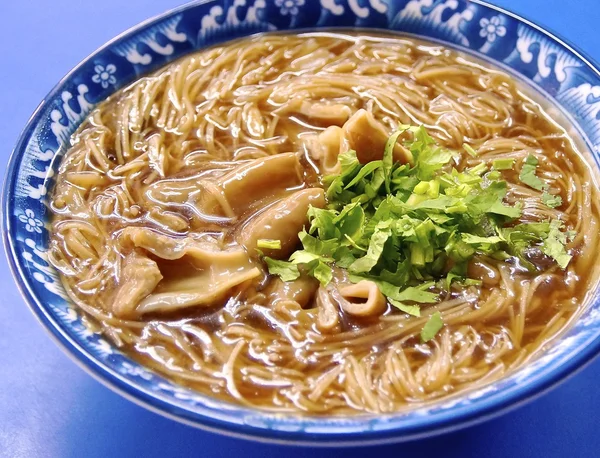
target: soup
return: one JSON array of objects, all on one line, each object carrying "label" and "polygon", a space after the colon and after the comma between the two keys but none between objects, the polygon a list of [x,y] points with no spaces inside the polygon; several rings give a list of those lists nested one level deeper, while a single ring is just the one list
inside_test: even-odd
[{"label": "soup", "polygon": [[569,135],[523,92],[510,75],[441,46],[396,36],[319,33],[263,35],[196,52],[130,85],[95,108],[74,136],[61,164],[50,204],[54,213],[49,257],[87,324],[144,365],[199,392],[241,404],[274,411],[322,414],[399,412],[487,384],[526,364],[568,327],[586,305],[586,294],[596,284],[598,219],[597,190],[588,167]]}]

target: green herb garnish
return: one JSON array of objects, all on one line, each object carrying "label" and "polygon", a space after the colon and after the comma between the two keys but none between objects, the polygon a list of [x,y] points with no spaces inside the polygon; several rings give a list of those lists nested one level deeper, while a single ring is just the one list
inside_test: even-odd
[{"label": "green herb garnish", "polygon": [[554,220],[548,225],[550,225],[547,237],[543,240],[542,250],[545,254],[553,258],[562,269],[565,269],[572,257],[566,251],[565,246],[567,242],[567,233],[560,231],[562,224],[559,220]]},{"label": "green herb garnish", "polygon": [[266,263],[270,274],[276,275],[280,277],[283,281],[292,281],[297,279],[301,276],[297,265],[290,262],[277,260],[267,257],[263,257]]},{"label": "green herb garnish", "polygon": [[420,312],[420,307],[417,305],[408,305],[396,300],[389,298],[388,299],[389,303],[400,310],[401,311],[413,316],[418,317],[420,317],[421,313]]},{"label": "green herb garnish", "polygon": [[279,240],[267,239],[261,239],[257,240],[257,248],[262,249],[272,249],[276,250],[281,249],[281,241]]},{"label": "green herb garnish", "polygon": [[430,317],[424,326],[422,330],[420,335],[422,342],[427,342],[435,337],[444,325],[440,312],[434,312]]},{"label": "green herb garnish", "polygon": [[[527,268],[534,271],[535,267],[528,258],[528,249],[534,246],[552,258],[564,269],[571,258],[564,248],[568,237],[559,221],[513,224],[521,215],[521,204],[506,205],[507,184],[498,171],[513,168],[513,159],[495,160],[491,171],[484,162],[462,171],[455,169],[460,153],[439,147],[423,127],[400,126],[387,142],[382,160],[361,164],[353,150],[340,155],[341,171],[338,175],[324,177],[328,204],[327,209],[311,208],[308,213],[309,228],[298,235],[303,247],[291,255],[288,261],[276,261],[265,257],[270,272],[285,280],[298,278],[298,266],[325,285],[332,280],[332,265],[346,269],[351,281],[356,282],[366,279],[375,282],[393,306],[410,315],[419,316],[421,305],[437,303],[441,291],[452,289],[453,284],[477,285],[481,282],[467,277],[467,265],[475,255],[486,255],[502,261],[515,256]],[[537,189],[546,185],[535,175],[537,159],[530,155],[522,166],[520,180]],[[402,164],[393,161],[393,149],[399,137],[406,133],[413,138],[404,144],[413,156],[414,164]],[[440,315],[433,314],[422,332],[423,341],[433,338],[442,325]]]},{"label": "green herb garnish", "polygon": [[464,149],[469,155],[473,157],[477,157],[478,153],[469,145],[467,144],[463,144],[463,147]]},{"label": "green herb garnish", "polygon": [[519,176],[520,181],[534,189],[538,190],[542,190],[546,187],[545,183],[536,175],[536,169],[538,164],[538,160],[534,155],[529,154],[525,160],[522,166]]},{"label": "green herb garnish", "polygon": [[560,195],[555,195],[551,194],[546,191],[544,191],[541,197],[542,202],[546,205],[551,208],[555,208],[561,206],[562,204],[562,199]]},{"label": "green herb garnish", "polygon": [[493,161],[493,165],[492,166],[493,170],[499,170],[497,171],[505,170],[509,170],[513,169],[514,164],[516,160],[507,158],[505,159],[497,159]]}]

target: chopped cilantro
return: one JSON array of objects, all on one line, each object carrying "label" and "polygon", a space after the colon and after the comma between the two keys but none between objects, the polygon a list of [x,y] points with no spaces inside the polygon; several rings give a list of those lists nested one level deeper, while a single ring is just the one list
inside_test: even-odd
[{"label": "chopped cilantro", "polygon": [[310,269],[308,273],[316,279],[323,285],[325,286],[331,282],[333,275],[331,267],[321,260],[317,261],[319,262],[309,264]]},{"label": "chopped cilantro", "polygon": [[300,273],[298,269],[298,266],[290,262],[277,260],[265,256],[263,259],[266,263],[270,274],[277,275],[284,281],[292,281],[297,279],[300,277]]},{"label": "chopped cilantro", "polygon": [[534,189],[539,190],[545,189],[546,185],[536,174],[536,169],[538,164],[538,160],[534,155],[529,154],[525,160],[522,166],[519,176],[520,181]]},{"label": "chopped cilantro", "polygon": [[[350,281],[373,280],[392,306],[410,315],[420,316],[422,306],[439,302],[440,290],[450,290],[453,284],[478,286],[480,282],[466,276],[469,261],[476,255],[485,255],[501,261],[513,257],[518,258],[521,264],[532,271],[536,269],[529,258],[529,248],[536,247],[565,269],[571,258],[565,247],[571,232],[565,232],[560,221],[532,222],[517,224],[522,212],[522,203],[508,205],[505,201],[508,187],[499,170],[513,169],[514,159],[498,159],[493,162],[491,171],[484,161],[462,171],[453,168],[459,153],[439,147],[423,127],[401,126],[387,141],[382,159],[361,164],[353,150],[339,156],[341,171],[338,175],[324,177],[328,202],[327,209],[310,208],[308,212],[309,227],[298,234],[302,247],[291,255],[287,262],[264,257],[270,272],[286,281],[297,279],[301,271],[316,278],[324,286],[333,280],[333,267],[346,269]],[[536,175],[537,159],[530,154],[522,165],[519,176],[521,181],[534,189],[545,190],[547,186]],[[410,133],[412,138],[403,145],[412,155],[412,164],[401,164],[393,161],[393,149],[403,133]],[[422,333],[423,341],[432,339],[443,325],[440,314],[431,316]],[[560,196],[554,196],[545,191],[540,199],[548,206],[561,205]],[[271,241],[259,241],[259,247],[272,248]],[[468,153],[471,146],[462,145]]]},{"label": "chopped cilantro", "polygon": [[420,335],[422,342],[427,342],[433,339],[441,329],[444,323],[442,318],[440,312],[436,312],[431,315],[426,323],[423,328]]},{"label": "chopped cilantro", "polygon": [[565,245],[567,242],[567,234],[560,231],[562,224],[559,220],[553,220],[550,224],[548,235],[544,241],[542,247],[542,251],[547,255],[553,258],[562,269],[565,269],[572,257],[566,252]]},{"label": "chopped cilantro", "polygon": [[513,159],[505,158],[507,159],[498,159],[494,160],[492,166],[493,170],[512,170],[514,165],[515,160]]},{"label": "chopped cilantro", "polygon": [[279,240],[267,239],[261,239],[257,240],[257,248],[262,249],[274,249],[276,250],[281,249],[281,241]]},{"label": "chopped cilantro", "polygon": [[469,145],[467,144],[463,144],[463,148],[469,155],[473,157],[477,157],[478,153]]},{"label": "chopped cilantro", "polygon": [[421,303],[435,303],[438,299],[438,295],[430,292],[424,291],[418,288],[414,287],[408,287],[395,295],[394,299],[398,301],[411,301]]},{"label": "chopped cilantro", "polygon": [[552,208],[560,207],[562,204],[562,199],[560,195],[555,195],[551,194],[546,191],[544,191],[541,197],[542,202],[549,207]]},{"label": "chopped cilantro", "polygon": [[388,298],[389,303],[400,310],[401,311],[406,313],[412,316],[419,317],[421,316],[420,309],[421,308],[417,305],[408,305],[394,299]]},{"label": "chopped cilantro", "polygon": [[350,272],[357,273],[368,272],[376,265],[383,252],[385,243],[391,235],[391,231],[390,228],[377,228],[370,240],[367,252],[364,256],[356,260],[349,268]]}]

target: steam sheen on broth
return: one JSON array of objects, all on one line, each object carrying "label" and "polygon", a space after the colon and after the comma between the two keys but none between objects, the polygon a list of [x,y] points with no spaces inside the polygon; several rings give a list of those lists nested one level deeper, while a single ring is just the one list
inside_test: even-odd
[{"label": "steam sheen on broth", "polygon": [[[597,193],[590,171],[567,134],[538,105],[521,92],[511,76],[445,48],[411,39],[377,35],[313,33],[296,35],[263,35],[194,53],[129,86],[98,106],[74,135],[60,167],[51,202],[53,213],[50,259],[61,275],[65,288],[90,326],[149,368],[205,394],[268,410],[330,414],[400,411],[486,384],[526,364],[570,324],[584,307],[586,294],[596,283],[598,218]],[[507,205],[523,204],[520,222],[559,220],[576,234],[566,247],[573,257],[564,270],[538,250],[531,253],[532,274],[516,260],[477,255],[469,262],[468,275],[482,283],[442,290],[439,302],[422,307],[420,317],[409,316],[389,304],[372,282],[352,284],[344,268],[334,267],[332,283],[324,287],[308,274],[288,283],[269,273],[257,248],[263,239],[280,240],[281,248],[261,248],[270,257],[285,259],[299,246],[298,234],[307,223],[307,209],[326,207],[323,176],[340,172],[339,154],[353,148],[362,164],[381,157],[387,138],[400,124],[423,125],[440,146],[460,151],[466,143],[478,152],[475,156],[463,153],[453,166],[460,171],[499,159],[514,159],[514,169],[501,173],[508,184]],[[555,208],[541,204],[542,191],[526,186],[518,175],[529,155],[538,158],[537,175],[563,203]],[[424,324],[438,311],[445,326],[427,343],[418,337]],[[411,160],[399,142],[393,157],[403,163]]]}]

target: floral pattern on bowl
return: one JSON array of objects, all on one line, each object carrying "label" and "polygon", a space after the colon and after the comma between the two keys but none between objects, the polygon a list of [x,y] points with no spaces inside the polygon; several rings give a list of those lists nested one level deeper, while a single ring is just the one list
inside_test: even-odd
[{"label": "floral pattern on bowl", "polygon": [[88,330],[67,299],[57,274],[46,259],[49,211],[46,205],[54,174],[71,135],[94,106],[138,77],[190,52],[212,44],[258,32],[340,27],[387,29],[434,40],[467,51],[503,66],[555,102],[574,123],[597,160],[600,153],[600,73],[589,61],[558,39],[512,14],[477,1],[449,0],[206,0],[184,6],[134,28],[94,53],[66,76],[48,96],[27,125],[11,158],[6,179],[3,207],[4,237],[10,263],[17,281],[31,308],[60,344],[96,377],[119,392],[151,409],[193,425],[234,435],[284,443],[294,442],[328,444],[376,443],[409,439],[455,428],[502,411],[548,388],[587,362],[600,351],[600,301],[596,297],[593,305],[566,335],[537,360],[508,377],[470,393],[403,414],[341,418],[285,416],[261,412],[203,396],[163,378],[126,357],[104,339]]}]

